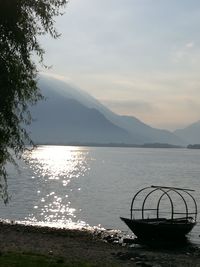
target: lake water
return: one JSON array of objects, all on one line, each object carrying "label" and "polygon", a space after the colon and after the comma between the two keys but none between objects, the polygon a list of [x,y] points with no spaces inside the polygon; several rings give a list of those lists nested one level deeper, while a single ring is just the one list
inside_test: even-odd
[{"label": "lake water", "polygon": [[[160,185],[190,188],[195,189],[194,196],[200,206],[200,150],[178,149],[122,148],[51,146],[40,146],[31,152],[25,152],[24,157],[25,161],[19,161],[20,173],[13,167],[9,165],[7,167],[9,174],[9,192],[11,196],[11,200],[7,206],[1,203],[1,218],[6,219],[52,226],[72,228],[90,226],[100,226],[109,229],[119,229],[131,234],[129,230],[119,218],[119,216],[130,217],[130,205],[133,195],[141,188],[152,185]],[[200,244],[200,228],[198,223],[190,235],[190,239],[194,242]]]}]

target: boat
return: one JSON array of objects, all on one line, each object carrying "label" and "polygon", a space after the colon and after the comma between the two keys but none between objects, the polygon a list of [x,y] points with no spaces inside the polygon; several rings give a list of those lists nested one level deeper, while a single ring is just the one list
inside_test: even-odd
[{"label": "boat", "polygon": [[[120,217],[121,219],[139,239],[147,239],[151,238],[156,239],[164,238],[171,239],[175,239],[185,237],[193,228],[196,224],[197,216],[197,205],[195,200],[191,193],[195,190],[190,189],[173,187],[159,186],[153,186],[143,188],[138,191],[134,196],[131,203],[131,213],[129,218]],[[142,207],[136,207],[137,199],[141,203]],[[166,212],[159,209],[163,205],[168,211]],[[154,204],[154,206],[147,205],[149,199],[149,204]],[[136,218],[136,214],[138,215],[139,212],[139,218]],[[163,203],[163,200],[165,200],[164,206]],[[176,201],[178,196],[178,201]]]}]

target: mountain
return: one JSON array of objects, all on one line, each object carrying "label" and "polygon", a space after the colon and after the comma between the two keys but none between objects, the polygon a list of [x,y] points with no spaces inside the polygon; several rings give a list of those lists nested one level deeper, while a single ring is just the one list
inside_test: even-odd
[{"label": "mountain", "polygon": [[178,129],[174,131],[175,134],[181,138],[187,141],[188,144],[200,144],[200,121],[198,121],[182,129]]},{"label": "mountain", "polygon": [[67,143],[71,142],[84,143],[122,143],[131,144],[158,143],[167,143],[179,145],[185,144],[182,140],[174,134],[168,131],[153,128],[145,124],[136,118],[128,116],[121,116],[114,113],[90,95],[83,91],[57,79],[41,76],[39,82],[39,86],[46,100],[39,103],[32,109],[33,118],[36,119],[29,129],[32,133],[33,141],[40,143]]},{"label": "mountain", "polygon": [[34,120],[28,130],[30,131],[33,139],[36,143],[45,144],[88,143],[117,143],[121,142],[126,143],[133,143],[133,136],[125,130],[115,125],[107,119],[106,119],[104,115],[94,108],[88,108],[72,97],[70,93],[71,87],[69,87],[69,92],[65,97],[57,84],[51,83],[51,86],[47,86],[42,83],[40,83],[41,90],[46,99],[46,100],[38,103],[31,111],[33,119]]},{"label": "mountain", "polygon": [[115,116],[112,121],[116,123],[116,124],[130,132],[130,133],[135,135],[139,135],[142,140],[143,143],[165,143],[177,145],[185,145],[185,141],[179,137],[167,130],[157,129],[150,126],[142,122],[136,118],[135,117],[127,116],[120,116],[115,114]]}]

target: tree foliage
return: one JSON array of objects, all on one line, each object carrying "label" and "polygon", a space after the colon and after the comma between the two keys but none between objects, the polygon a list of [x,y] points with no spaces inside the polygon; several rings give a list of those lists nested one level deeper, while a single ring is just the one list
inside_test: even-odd
[{"label": "tree foliage", "polygon": [[44,52],[38,40],[39,36],[49,33],[53,38],[57,38],[59,35],[54,26],[54,17],[61,14],[61,9],[67,2],[67,0],[0,0],[0,180],[0,192],[5,204],[8,200],[7,189],[7,175],[5,165],[8,161],[14,163],[13,154],[13,150],[16,157],[19,157],[25,149],[25,144],[33,144],[24,126],[31,122],[31,115],[29,110],[29,106],[34,104],[43,97],[37,85],[37,76],[38,72],[37,67],[33,59],[33,55],[37,55],[42,64]]}]

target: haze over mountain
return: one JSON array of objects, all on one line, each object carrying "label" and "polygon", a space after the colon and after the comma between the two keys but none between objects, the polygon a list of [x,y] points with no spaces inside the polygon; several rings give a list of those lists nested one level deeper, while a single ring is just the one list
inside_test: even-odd
[{"label": "haze over mountain", "polygon": [[174,131],[175,134],[181,138],[187,141],[188,144],[200,144],[200,121],[196,121],[198,122],[193,123],[190,125],[182,129],[178,129]]},{"label": "haze over mountain", "polygon": [[29,129],[32,133],[33,140],[37,143],[44,144],[48,143],[53,144],[84,143],[120,143],[129,144],[160,143],[168,143],[178,145],[182,145],[186,143],[179,137],[169,131],[165,130],[156,129],[147,125],[134,117],[117,115],[111,111],[94,98],[85,92],[59,80],[42,75],[39,81],[39,85],[46,100],[42,101],[32,108],[32,113],[35,120],[32,124]]}]

